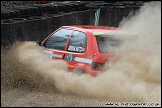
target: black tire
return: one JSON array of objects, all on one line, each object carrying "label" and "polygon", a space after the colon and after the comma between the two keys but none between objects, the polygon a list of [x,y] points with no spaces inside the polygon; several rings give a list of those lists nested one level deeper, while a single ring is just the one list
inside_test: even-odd
[{"label": "black tire", "polygon": [[[31,15],[28,17],[33,16],[40,16],[47,12],[47,8],[46,4],[33,4],[35,5],[30,5],[29,7],[31,11]],[[42,7],[42,5],[43,5],[43,6]]]},{"label": "black tire", "polygon": [[20,15],[20,11],[18,10],[16,10],[12,8],[8,8],[6,9],[1,11],[1,19],[6,19],[19,17]]},{"label": "black tire", "polygon": [[94,3],[107,3],[104,1],[94,1]]},{"label": "black tire", "polygon": [[19,10],[17,10],[13,9],[14,13],[15,11],[15,16],[13,17],[19,17],[21,15]]},{"label": "black tire", "polygon": [[52,5],[52,4],[48,6],[49,13],[54,14],[54,13],[58,13],[58,5]]},{"label": "black tire", "polygon": [[66,6],[62,4],[57,4],[58,8],[58,11],[62,11],[66,10]]},{"label": "black tire", "polygon": [[37,14],[38,12],[38,7],[34,7],[30,6],[28,7],[30,10],[30,16],[33,16]]},{"label": "black tire", "polygon": [[73,7],[72,11],[79,11],[80,9],[80,8],[79,4],[75,3],[70,3]]},{"label": "black tire", "polygon": [[5,19],[10,18],[11,14],[10,16],[10,11],[5,10],[1,10],[1,19]]},{"label": "black tire", "polygon": [[114,3],[108,3],[107,6],[114,6]]},{"label": "black tire", "polygon": [[58,12],[62,12],[66,10],[66,6],[62,4],[58,3],[53,4],[57,6],[57,10]]},{"label": "black tire", "polygon": [[144,3],[143,2],[139,2],[134,5],[138,6],[143,6]]},{"label": "black tire", "polygon": [[66,6],[66,10],[65,8],[64,12],[71,12],[73,10],[73,6],[74,5],[70,4],[70,2],[66,1],[67,2],[63,2],[57,3],[65,6]]},{"label": "black tire", "polygon": [[129,5],[125,5],[124,16],[127,17],[128,16],[130,12],[134,10],[133,6]]},{"label": "black tire", "polygon": [[116,11],[116,22],[119,23],[122,19],[124,15],[124,13],[123,15],[125,7],[123,6],[115,6],[114,8]]},{"label": "black tire", "polygon": [[133,6],[134,10],[138,10],[142,7],[140,6],[135,6],[137,5]]},{"label": "black tire", "polygon": [[125,5],[134,5],[135,3],[131,1],[123,1],[121,2]]},{"label": "black tire", "polygon": [[21,15],[20,10],[13,8],[6,8],[5,10],[11,11],[10,12],[10,18],[12,18],[17,17]]},{"label": "black tire", "polygon": [[98,9],[98,6],[90,4],[86,4],[85,7],[87,10],[90,9]]},{"label": "black tire", "polygon": [[62,12],[66,10],[66,6],[61,4],[58,4],[58,8],[59,6],[60,8],[61,9],[57,8],[59,9],[57,10]]},{"label": "black tire", "polygon": [[71,11],[79,11],[83,10],[83,5],[80,3],[75,2],[71,2],[68,4],[72,5]]},{"label": "black tire", "polygon": [[124,6],[124,4],[122,3],[115,3],[111,5],[115,6]]},{"label": "black tire", "polygon": [[133,7],[134,9],[134,14],[138,13],[139,9],[140,11],[141,6],[135,6]]},{"label": "black tire", "polygon": [[85,71],[83,69],[79,68],[75,70],[74,73],[80,75],[85,73]]},{"label": "black tire", "polygon": [[10,18],[14,18],[15,16],[15,12],[13,10],[9,10],[10,14]]},{"label": "black tire", "polygon": [[38,9],[38,13],[37,11],[36,15],[41,15],[47,12],[47,4],[34,4],[33,7],[37,7]]},{"label": "black tire", "polygon": [[104,3],[98,2],[100,3],[90,3],[91,5],[95,5],[99,7],[102,6],[108,6],[108,3]]},{"label": "black tire", "polygon": [[75,3],[79,5],[79,7],[78,5],[79,11],[86,10],[86,9],[85,5],[89,3],[88,2],[82,1],[72,1],[72,3]]},{"label": "black tire", "polygon": [[30,15],[30,9],[28,7],[24,6],[18,6],[11,9],[19,10],[20,12],[20,16],[18,17],[25,17],[29,15]]}]

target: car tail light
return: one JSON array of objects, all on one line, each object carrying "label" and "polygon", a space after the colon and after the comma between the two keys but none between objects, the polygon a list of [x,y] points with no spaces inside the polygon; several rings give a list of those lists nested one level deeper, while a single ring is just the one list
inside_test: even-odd
[{"label": "car tail light", "polygon": [[91,69],[94,70],[98,71],[103,69],[104,64],[103,63],[93,62],[91,65]]}]

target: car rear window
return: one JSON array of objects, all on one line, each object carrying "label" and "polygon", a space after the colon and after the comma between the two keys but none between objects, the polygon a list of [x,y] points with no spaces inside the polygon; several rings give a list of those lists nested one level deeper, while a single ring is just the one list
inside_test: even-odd
[{"label": "car rear window", "polygon": [[98,46],[99,52],[103,53],[107,53],[110,52],[111,53],[115,51],[116,49],[117,48],[124,42],[119,39],[111,37],[106,37],[96,36]]}]

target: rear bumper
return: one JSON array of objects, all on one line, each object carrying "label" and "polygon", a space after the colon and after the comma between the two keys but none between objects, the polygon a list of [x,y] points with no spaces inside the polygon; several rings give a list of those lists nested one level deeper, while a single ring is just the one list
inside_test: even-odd
[{"label": "rear bumper", "polygon": [[[88,67],[84,68],[79,67],[84,70],[85,70],[86,73],[91,75],[91,76],[95,77],[100,73],[102,73],[101,69],[100,71],[98,70],[94,70],[90,69],[89,65]],[[74,72],[75,69],[77,69],[72,66],[68,66],[68,70],[72,72]]]},{"label": "rear bumper", "polygon": [[95,77],[100,73],[101,73],[101,71],[91,70],[87,70],[86,72],[92,76]]}]

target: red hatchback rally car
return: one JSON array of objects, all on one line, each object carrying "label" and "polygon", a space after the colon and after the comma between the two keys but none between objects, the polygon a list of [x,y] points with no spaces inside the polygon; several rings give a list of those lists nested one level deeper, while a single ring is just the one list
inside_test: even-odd
[{"label": "red hatchback rally car", "polygon": [[59,28],[52,33],[46,38],[42,41],[37,43],[39,45],[44,47],[45,51],[46,54],[50,56],[51,59],[58,59],[65,60],[68,64],[68,70],[72,72],[81,73],[87,73],[93,76],[97,76],[102,70],[105,63],[108,63],[108,58],[112,56],[112,53],[116,47],[117,48],[121,43],[124,43],[118,38],[122,38],[130,34],[117,28],[104,26],[100,26],[80,25],[76,25],[74,26],[63,26]]}]

